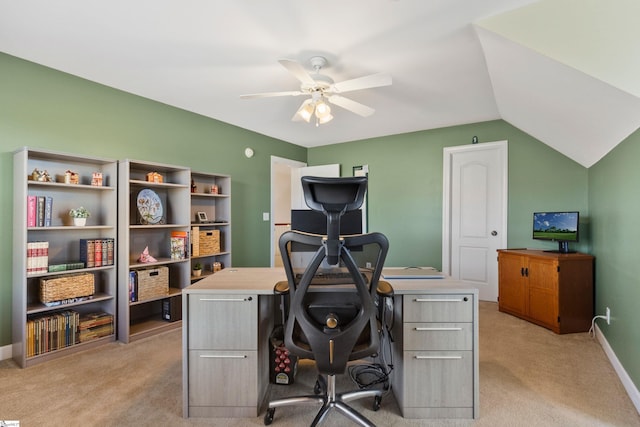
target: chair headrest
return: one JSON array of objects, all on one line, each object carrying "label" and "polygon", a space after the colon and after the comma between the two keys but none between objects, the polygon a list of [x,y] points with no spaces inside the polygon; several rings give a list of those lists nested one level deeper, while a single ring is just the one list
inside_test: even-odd
[{"label": "chair headrest", "polygon": [[367,188],[367,177],[325,177],[303,176],[301,179],[305,201],[310,209],[322,212],[346,212],[359,209],[363,203]]}]

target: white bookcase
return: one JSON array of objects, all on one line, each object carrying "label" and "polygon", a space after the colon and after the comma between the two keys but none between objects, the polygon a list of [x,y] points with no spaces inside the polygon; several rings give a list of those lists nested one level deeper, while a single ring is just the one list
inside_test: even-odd
[{"label": "white bookcase", "polygon": [[[221,268],[231,268],[231,177],[227,175],[196,172],[191,171],[191,221],[192,241],[194,245],[191,260],[191,266],[200,263],[203,268],[202,276],[191,276],[191,282],[195,282],[214,272],[214,263],[218,263]],[[219,251],[214,252],[208,251],[202,251],[198,248],[200,232],[206,234],[212,232],[219,233]],[[202,213],[207,219],[202,221]]]},{"label": "white bookcase", "polygon": [[[12,322],[14,359],[22,368],[115,340],[117,277],[116,261],[117,245],[117,161],[35,149],[25,148],[14,152],[13,255],[13,308]],[[105,334],[103,329],[98,338],[79,340],[79,325],[69,320],[59,318],[59,313],[71,311],[81,314],[104,313],[113,316],[109,333]],[[80,266],[80,239],[111,241],[113,250],[111,260],[104,265],[90,267]],[[33,196],[48,199],[52,202],[46,225],[30,224],[28,202]],[[48,300],[42,303],[41,285],[52,282],[70,284],[71,290],[64,292],[65,302]],[[94,292],[90,297],[72,298],[76,280],[73,276],[79,274],[92,278]],[[69,210],[81,206],[87,208],[91,214],[85,226],[74,226],[68,214]],[[47,254],[40,253],[38,272],[33,271],[33,256],[28,256],[28,250],[34,242],[44,242],[48,245]],[[35,169],[48,172],[49,179],[40,180],[31,178]],[[66,171],[74,172],[79,178],[78,183],[65,182]],[[102,173],[102,185],[91,185],[94,173]],[[47,323],[41,322],[35,331],[32,320],[45,318],[53,319]]]},{"label": "white bookcase", "polygon": [[[118,339],[125,343],[182,326],[180,320],[167,321],[163,316],[163,301],[171,301],[174,306],[181,306],[181,290],[190,284],[191,267],[188,256],[183,259],[176,259],[171,256],[171,236],[174,231],[189,234],[190,226],[190,184],[191,174],[189,168],[127,159],[119,163],[118,232],[120,244],[118,254]],[[153,269],[159,270],[168,270],[168,293],[132,301],[130,290],[130,275],[132,271],[141,275]],[[162,206],[161,220],[144,221],[141,217],[137,199],[142,190],[149,190],[159,199]],[[140,262],[139,257],[147,246],[149,253],[157,261],[151,262]],[[162,181],[148,181],[148,173],[157,173],[162,177]]]}]

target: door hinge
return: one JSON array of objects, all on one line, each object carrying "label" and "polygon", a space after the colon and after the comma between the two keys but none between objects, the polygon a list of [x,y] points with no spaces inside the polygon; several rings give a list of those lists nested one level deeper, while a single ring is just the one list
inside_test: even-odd
[{"label": "door hinge", "polygon": [[557,319],[557,323],[560,323],[560,316],[558,316]]},{"label": "door hinge", "polygon": [[559,274],[560,270],[560,266],[557,266],[557,271]]}]

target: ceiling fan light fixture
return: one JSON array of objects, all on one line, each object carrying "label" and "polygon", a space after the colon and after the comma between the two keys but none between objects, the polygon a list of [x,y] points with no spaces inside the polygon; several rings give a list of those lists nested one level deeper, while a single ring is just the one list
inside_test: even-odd
[{"label": "ceiling fan light fixture", "polygon": [[314,106],[311,102],[305,102],[299,109],[296,114],[302,119],[306,121],[307,122],[309,122],[314,112],[315,107]]},{"label": "ceiling fan light fixture", "polygon": [[321,100],[316,103],[315,110],[315,114],[317,118],[321,120],[322,119],[328,116],[331,116],[331,109],[328,104],[327,104],[322,100]]},{"label": "ceiling fan light fixture", "polygon": [[333,115],[329,114],[322,117],[317,117],[316,120],[316,126],[320,125],[318,124],[323,124],[327,123],[333,119]]}]

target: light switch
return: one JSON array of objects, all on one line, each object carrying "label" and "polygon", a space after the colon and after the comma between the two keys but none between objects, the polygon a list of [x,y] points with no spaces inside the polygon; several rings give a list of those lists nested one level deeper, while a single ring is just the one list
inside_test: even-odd
[{"label": "light switch", "polygon": [[269,221],[269,212],[263,212],[263,221]]}]

